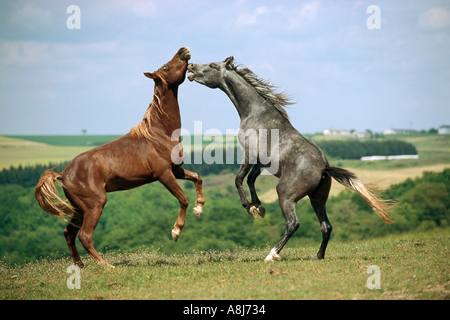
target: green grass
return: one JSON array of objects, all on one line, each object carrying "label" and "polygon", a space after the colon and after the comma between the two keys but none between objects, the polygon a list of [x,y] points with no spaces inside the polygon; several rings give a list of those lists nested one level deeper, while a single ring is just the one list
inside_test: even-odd
[{"label": "green grass", "polygon": [[31,141],[36,142],[43,143],[56,146],[91,146],[91,147],[100,145],[121,137],[123,135],[18,135],[14,136],[6,136],[9,138]]},{"label": "green grass", "polygon": [[[115,265],[116,269],[106,269],[96,265],[85,257],[86,267],[81,270],[81,289],[68,290],[66,283],[70,275],[65,271],[72,263],[68,257],[55,259],[45,258],[19,266],[11,266],[6,262],[0,263],[0,299],[117,299],[212,300],[233,299],[256,300],[291,299],[450,299],[450,238],[448,229],[437,229],[428,233],[396,235],[387,238],[347,243],[330,242],[326,259],[318,261],[309,259],[318,250],[317,246],[286,248],[281,252],[282,260],[267,264],[262,261],[270,249],[239,249],[223,252],[198,250],[191,253],[175,255],[168,255],[144,246],[136,252],[105,253],[103,258]],[[376,265],[381,269],[380,288],[369,290],[366,285],[369,275],[366,268],[371,265]]]}]

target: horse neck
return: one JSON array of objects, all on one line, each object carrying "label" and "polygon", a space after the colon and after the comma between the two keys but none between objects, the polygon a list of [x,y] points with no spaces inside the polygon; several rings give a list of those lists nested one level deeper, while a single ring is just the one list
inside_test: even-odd
[{"label": "horse neck", "polygon": [[137,138],[145,138],[150,140],[154,139],[155,129],[161,134],[171,137],[174,131],[181,128],[181,120],[177,96],[178,87],[169,88],[168,86],[158,85],[155,88],[153,98],[144,116],[143,120],[130,131],[131,135]]},{"label": "horse neck", "polygon": [[224,81],[219,88],[226,93],[235,106],[241,119],[241,121],[246,118],[250,116],[252,113],[260,111],[266,107],[265,99],[261,97],[251,85],[234,71],[227,71],[225,74]]},{"label": "horse neck", "polygon": [[[181,120],[179,107],[177,98],[178,86],[172,87],[164,86],[163,84],[155,86],[154,96],[147,112],[150,112],[151,130],[152,132],[156,128],[165,133],[166,135],[171,136],[174,130],[181,128]],[[157,104],[150,109],[150,107],[153,103]]]},{"label": "horse neck", "polygon": [[162,114],[158,109],[158,119],[156,122],[155,126],[159,125],[167,129],[167,133],[170,137],[175,129],[181,129],[181,119],[179,106],[177,98],[178,90],[178,86],[174,86],[176,87],[168,88],[162,92],[161,100]]}]

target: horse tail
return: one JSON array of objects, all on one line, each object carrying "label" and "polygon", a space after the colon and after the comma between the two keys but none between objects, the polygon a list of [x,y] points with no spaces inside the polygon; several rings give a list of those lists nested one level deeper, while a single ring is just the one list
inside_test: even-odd
[{"label": "horse tail", "polygon": [[73,218],[78,216],[79,214],[75,208],[71,205],[67,199],[65,200],[61,199],[58,193],[55,183],[59,185],[64,188],[64,184],[57,179],[61,178],[61,174],[54,172],[53,169],[49,169],[42,174],[40,179],[35,188],[35,196],[38,202],[40,207],[46,212],[76,227],[81,228],[63,217],[68,217]]},{"label": "horse tail", "polygon": [[389,224],[394,223],[394,222],[388,213],[393,207],[391,201],[378,198],[374,193],[372,189],[367,186],[353,173],[347,170],[340,168],[332,167],[328,167],[324,170],[338,182],[344,186],[354,191],[358,192],[361,197],[368,203],[384,223]]}]

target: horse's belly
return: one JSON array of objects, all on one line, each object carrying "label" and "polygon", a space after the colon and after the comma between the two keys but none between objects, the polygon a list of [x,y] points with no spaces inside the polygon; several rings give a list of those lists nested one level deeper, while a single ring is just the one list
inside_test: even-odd
[{"label": "horse's belly", "polygon": [[127,190],[135,188],[152,182],[156,180],[152,178],[144,178],[126,179],[119,177],[114,177],[116,178],[109,179],[105,184],[105,188],[106,192],[111,192],[123,190]]}]

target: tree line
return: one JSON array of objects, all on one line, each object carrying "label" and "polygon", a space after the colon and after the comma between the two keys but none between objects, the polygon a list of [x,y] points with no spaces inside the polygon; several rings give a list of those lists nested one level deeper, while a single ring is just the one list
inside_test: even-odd
[{"label": "tree line", "polygon": [[400,155],[417,155],[418,153],[416,147],[412,144],[408,142],[400,140],[366,140],[349,139],[345,140],[324,140],[316,143],[324,152],[327,156],[344,159],[360,159],[360,157],[377,155],[381,156]]}]

